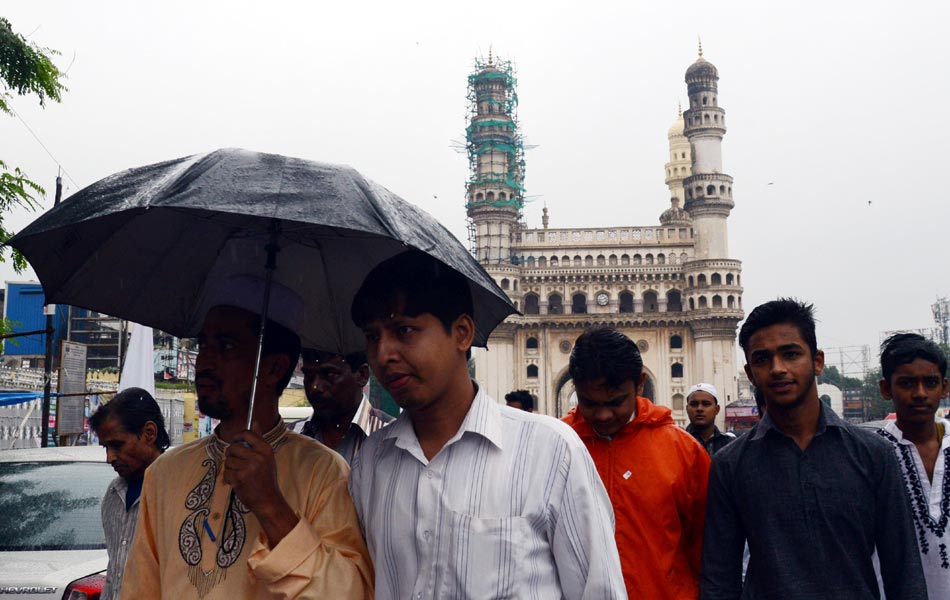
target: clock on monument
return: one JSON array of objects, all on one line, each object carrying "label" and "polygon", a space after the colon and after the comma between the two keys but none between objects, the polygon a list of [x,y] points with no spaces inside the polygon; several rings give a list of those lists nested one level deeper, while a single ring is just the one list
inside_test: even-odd
[{"label": "clock on monument", "polygon": [[605,293],[601,293],[596,296],[596,301],[599,306],[606,306],[609,301],[609,296]]}]

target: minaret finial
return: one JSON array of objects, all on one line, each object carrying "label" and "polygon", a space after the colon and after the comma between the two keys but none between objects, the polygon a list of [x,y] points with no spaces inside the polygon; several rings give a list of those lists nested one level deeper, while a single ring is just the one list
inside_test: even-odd
[{"label": "minaret finial", "polygon": [[702,45],[701,36],[698,36],[698,54],[699,58],[703,58],[703,50]]},{"label": "minaret finial", "polygon": [[493,59],[492,48],[490,44],[487,67],[488,66],[489,67],[493,66]]},{"label": "minaret finial", "polygon": [[682,117],[682,108],[681,101],[678,101],[678,117]]}]

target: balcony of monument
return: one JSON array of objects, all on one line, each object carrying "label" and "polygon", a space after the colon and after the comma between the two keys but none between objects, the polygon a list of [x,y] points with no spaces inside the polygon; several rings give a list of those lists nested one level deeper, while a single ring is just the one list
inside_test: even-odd
[{"label": "balcony of monument", "polygon": [[690,259],[680,265],[684,272],[690,274],[702,271],[717,271],[715,270],[729,271],[736,273],[741,272],[741,261],[732,259],[720,259]]},{"label": "balcony of monument", "polygon": [[682,264],[665,264],[663,265],[638,265],[579,267],[534,267],[526,265],[522,266],[520,272],[522,277],[533,282],[538,279],[547,278],[562,279],[566,278],[581,279],[613,276],[618,279],[624,275],[636,276],[647,275],[679,275],[683,273]]},{"label": "balcony of monument", "polygon": [[680,244],[691,244],[694,236],[691,229],[676,227],[650,226],[646,227],[586,228],[570,229],[530,229],[522,231],[520,241],[515,242],[522,248],[534,247],[543,248],[593,247],[616,246],[666,246]]},{"label": "balcony of monument", "polygon": [[724,136],[726,132],[724,121],[719,123],[687,124],[684,128],[683,134],[688,137],[696,135],[707,135],[711,134],[719,136]]},{"label": "balcony of monument", "polygon": [[682,314],[690,321],[695,321],[705,319],[733,319],[737,321],[743,319],[745,314],[741,307],[727,308],[729,307],[706,307],[687,310]]},{"label": "balcony of monument", "polygon": [[695,183],[702,182],[711,182],[732,184],[734,181],[733,177],[724,173],[695,173],[688,176],[684,179],[684,186]]},{"label": "balcony of monument", "polygon": [[684,327],[688,321],[688,313],[683,312],[671,313],[652,312],[648,313],[614,313],[551,314],[525,315],[515,319],[510,316],[506,322],[510,322],[523,329],[562,328],[581,329],[597,325],[603,325],[613,327]]},{"label": "balcony of monument", "polygon": [[674,306],[672,311],[667,304],[661,303],[655,308],[649,310],[644,308],[641,303],[635,303],[634,310],[622,310],[623,307],[613,304],[608,306],[588,305],[583,312],[573,312],[572,305],[559,305],[559,310],[553,311],[551,306],[543,301],[538,306],[538,313],[523,313],[524,318],[575,316],[574,317],[586,315],[594,316],[617,315],[640,317],[647,315],[677,315],[681,316],[685,314],[682,306],[678,309]]},{"label": "balcony of monument", "polygon": [[683,290],[684,298],[691,296],[697,296],[699,295],[711,297],[715,295],[720,295],[724,298],[728,296],[741,297],[744,290],[741,286],[725,284],[696,283],[692,286],[688,286]]}]

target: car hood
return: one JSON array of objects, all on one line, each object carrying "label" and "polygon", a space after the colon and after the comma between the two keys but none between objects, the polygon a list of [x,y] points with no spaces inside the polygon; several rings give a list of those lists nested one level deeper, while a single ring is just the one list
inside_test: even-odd
[{"label": "car hood", "polygon": [[[104,571],[108,561],[106,549],[101,550],[0,552],[0,596],[5,600],[28,598],[35,600],[46,598],[61,598],[67,585],[77,579]],[[40,588],[21,595],[10,588]]]}]

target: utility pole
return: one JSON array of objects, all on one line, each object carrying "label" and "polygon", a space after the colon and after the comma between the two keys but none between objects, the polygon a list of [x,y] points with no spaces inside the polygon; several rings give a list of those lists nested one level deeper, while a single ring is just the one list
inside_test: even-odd
[{"label": "utility pole", "polygon": [[938,297],[936,302],[932,306],[934,320],[939,330],[942,344],[950,345],[950,300],[944,296],[944,298]]},{"label": "utility pole", "polygon": [[[51,382],[53,355],[53,317],[56,307],[48,303],[44,308],[46,327],[44,375],[44,389],[42,419],[42,432],[41,447],[47,447],[49,439],[49,423],[51,408]],[[56,189],[54,203],[54,208],[61,201],[62,193],[62,177],[58,174],[56,178]]]}]

